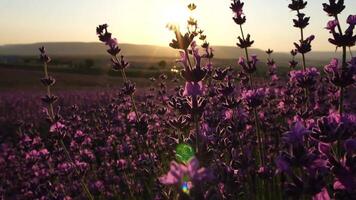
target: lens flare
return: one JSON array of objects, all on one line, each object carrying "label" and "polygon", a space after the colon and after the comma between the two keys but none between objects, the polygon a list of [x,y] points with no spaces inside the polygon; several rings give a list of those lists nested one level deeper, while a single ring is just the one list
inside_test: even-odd
[{"label": "lens flare", "polygon": [[184,163],[188,163],[191,158],[193,158],[195,153],[192,147],[186,144],[179,144],[176,149],[176,156],[177,160]]},{"label": "lens flare", "polygon": [[182,190],[184,193],[189,194],[189,190],[188,183],[187,182],[183,182],[182,186]]}]

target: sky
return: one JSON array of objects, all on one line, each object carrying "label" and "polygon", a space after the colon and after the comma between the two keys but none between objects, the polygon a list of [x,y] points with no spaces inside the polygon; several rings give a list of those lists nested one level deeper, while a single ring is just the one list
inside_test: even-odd
[{"label": "sky", "polygon": [[[167,46],[173,37],[172,33],[166,28],[166,24],[172,22],[182,24],[190,14],[185,7],[188,3],[193,2],[198,6],[194,16],[199,20],[199,25],[205,32],[211,45],[217,45],[234,46],[239,34],[238,26],[232,20],[233,13],[229,8],[231,0],[0,0],[0,45],[9,44],[19,44],[41,42],[93,42],[97,41],[95,30],[97,24],[108,23],[111,33],[122,43],[149,44]],[[245,33],[250,33],[255,42],[253,47],[263,49],[271,48],[277,51],[290,51],[293,47],[293,42],[298,40],[300,36],[299,30],[293,27],[292,20],[295,16],[295,12],[290,11],[287,7],[291,0],[245,0],[244,12],[247,18],[247,22],[244,26]],[[321,4],[328,0],[309,0],[308,5],[304,12],[311,17],[310,25],[306,30],[306,36],[312,34],[316,35],[316,39],[313,43],[313,50],[320,51],[331,51],[335,48],[327,42],[329,34],[324,28],[330,18],[323,12]],[[356,14],[356,0],[345,0],[346,8],[339,20],[345,22],[348,14]]]}]

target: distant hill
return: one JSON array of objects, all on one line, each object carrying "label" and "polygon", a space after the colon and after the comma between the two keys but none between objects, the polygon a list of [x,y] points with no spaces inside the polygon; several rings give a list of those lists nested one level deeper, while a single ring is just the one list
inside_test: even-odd
[{"label": "distant hill", "polygon": [[[21,44],[11,45],[4,45],[0,46],[0,55],[23,56],[38,56],[38,47],[44,45],[47,49],[50,55],[55,56],[102,56],[107,55],[105,45],[95,42],[90,43],[74,42],[54,42],[50,43]],[[125,56],[145,57],[170,58],[178,56],[177,50],[167,47],[151,45],[119,44]],[[241,49],[231,46],[213,46],[214,50],[215,58],[220,59],[236,59],[244,53]],[[311,60],[310,64],[319,63],[325,63],[334,57],[340,57],[340,52],[336,54],[333,52],[313,52],[307,55],[308,60]],[[273,54],[273,56],[277,62],[286,64],[291,57],[289,53],[277,52]],[[263,50],[257,49],[251,49],[249,54],[256,54],[263,61],[265,61],[267,57]]]}]

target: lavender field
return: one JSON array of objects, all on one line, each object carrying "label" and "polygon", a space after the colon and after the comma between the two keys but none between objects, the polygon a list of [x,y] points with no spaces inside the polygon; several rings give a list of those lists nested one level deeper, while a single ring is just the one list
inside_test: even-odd
[{"label": "lavender field", "polygon": [[[37,199],[43,200],[106,199],[131,200],[141,199],[168,200],[223,200],[238,199],[261,200],[356,200],[356,58],[353,54],[356,38],[354,31],[356,24],[356,13],[344,13],[349,1],[339,0],[325,0],[320,2],[318,13],[328,20],[324,31],[329,34],[329,39],[323,42],[332,44],[336,56],[320,66],[311,65],[308,59],[318,33],[306,34],[311,19],[306,11],[309,5],[306,0],[290,0],[285,10],[295,14],[295,18],[290,20],[294,33],[282,33],[298,35],[288,54],[288,65],[279,66],[272,47],[265,50],[264,56],[258,56],[250,50],[256,42],[248,27],[254,26],[245,8],[251,1],[233,0],[224,6],[232,10],[232,18],[225,19],[233,22],[237,37],[235,48],[241,50],[231,65],[218,65],[214,56],[218,53],[209,37],[200,25],[201,21],[193,17],[199,5],[193,1],[184,8],[191,14],[183,27],[169,22],[166,27],[172,34],[171,42],[167,45],[180,56],[173,59],[174,67],[153,73],[151,78],[129,69],[133,67],[113,30],[115,24],[101,24],[91,29],[105,48],[106,60],[111,65],[110,78],[102,72],[87,68],[91,72],[83,76],[77,71],[72,75],[60,74],[59,80],[55,75],[62,70],[53,64],[57,61],[43,45],[37,49],[41,72],[34,66],[31,73],[26,67],[10,69],[0,68],[4,78],[14,79],[19,83],[34,75],[38,82],[22,82],[23,86],[9,87],[14,83],[10,82],[0,90],[0,200]],[[61,80],[67,80],[67,85],[60,85]],[[161,61],[160,66],[168,65],[165,61]],[[75,80],[80,86],[74,84]]]}]

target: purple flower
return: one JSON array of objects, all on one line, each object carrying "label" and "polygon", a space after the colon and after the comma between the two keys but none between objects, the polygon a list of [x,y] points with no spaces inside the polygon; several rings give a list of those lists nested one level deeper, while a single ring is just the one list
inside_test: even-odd
[{"label": "purple flower", "polygon": [[58,132],[64,128],[65,128],[65,125],[59,122],[57,122],[52,125],[51,126],[49,131],[52,133],[57,132]]},{"label": "purple flower", "polygon": [[256,66],[258,61],[257,56],[258,55],[252,55],[249,61],[247,62],[246,62],[244,57],[240,57],[238,61],[238,63],[242,68],[245,73],[251,74],[255,72],[257,67]]},{"label": "purple flower", "polygon": [[331,146],[330,144],[324,143],[319,142],[318,145],[318,151],[322,154],[330,156],[331,154]]},{"label": "purple flower", "polygon": [[312,197],[312,200],[330,200],[330,197],[327,189],[325,187],[323,188],[322,188],[321,192],[320,192]]},{"label": "purple flower", "polygon": [[356,152],[356,139],[349,139],[344,142],[344,147],[347,153],[349,153],[351,155]]},{"label": "purple flower", "polygon": [[333,58],[329,64],[324,67],[324,71],[327,73],[336,73],[338,71],[339,65],[339,60],[337,58]]},{"label": "purple flower", "polygon": [[231,4],[230,8],[233,12],[238,14],[241,13],[244,5],[244,3],[239,0],[233,0],[233,2]]},{"label": "purple flower", "polygon": [[313,132],[311,133],[311,137],[318,141],[326,143],[331,143],[338,140],[343,139],[348,139],[356,130],[356,123],[355,116],[350,114],[344,114],[341,118],[340,114],[336,113],[332,113],[327,116],[321,117],[321,118],[317,120],[317,125],[314,129],[313,127]]},{"label": "purple flower", "polygon": [[244,3],[239,0],[233,0],[233,3],[231,3],[230,9],[234,12],[235,16],[233,17],[233,21],[234,20],[236,24],[241,25],[245,23],[246,21],[246,16],[243,16],[243,9]]},{"label": "purple flower", "polygon": [[241,95],[243,97],[241,97],[244,103],[250,108],[255,108],[261,105],[262,104],[265,97],[268,93],[268,91],[264,88],[258,88],[260,89],[247,90],[243,91]]},{"label": "purple flower", "polygon": [[287,154],[283,153],[280,156],[279,155],[275,161],[276,166],[279,171],[281,172],[285,172],[289,173],[290,171],[290,162],[291,162],[290,158]]},{"label": "purple flower", "polygon": [[320,74],[316,68],[314,67],[310,67],[312,68],[307,68],[305,71],[301,70],[295,70],[291,71],[289,75],[290,77],[290,81],[297,84],[297,86],[304,88],[313,88],[317,81],[317,78]]},{"label": "purple flower", "polygon": [[185,96],[199,96],[203,95],[204,89],[203,84],[200,80],[200,82],[196,83],[198,82],[186,82],[185,87],[183,94]]},{"label": "purple flower", "polygon": [[122,50],[118,47],[118,43],[116,38],[112,38],[112,34],[107,30],[108,26],[107,24],[102,24],[104,25],[99,25],[96,29],[97,34],[100,41],[101,41],[110,48],[107,51],[110,55],[115,56]]},{"label": "purple flower", "polygon": [[352,58],[350,62],[349,61],[350,66],[346,68],[342,68],[341,64],[340,66],[339,64],[339,60],[335,58],[331,60],[330,64],[329,64],[324,67],[324,71],[328,74],[329,79],[335,86],[342,87],[346,87],[355,83],[356,82],[354,78],[356,74],[356,65],[354,65],[354,63],[356,59]]},{"label": "purple flower", "polygon": [[340,162],[334,163],[334,167],[333,170],[336,177],[336,178],[334,182],[333,187],[335,190],[345,190],[351,192],[356,190],[356,170],[354,166],[354,162],[351,160],[347,160],[349,159],[345,157],[340,160]]},{"label": "purple flower", "polygon": [[182,63],[185,69],[185,70],[189,70],[188,59],[185,52],[181,50],[179,52],[180,56],[180,60],[179,58],[176,62]]},{"label": "purple flower", "polygon": [[347,23],[353,26],[355,26],[356,24],[356,15],[349,15],[347,19]]},{"label": "purple flower", "polygon": [[336,20],[330,20],[327,24],[327,26],[325,28],[331,32],[329,33],[334,33],[335,32],[335,28],[339,25],[339,22]]},{"label": "purple flower", "polygon": [[340,33],[336,33],[335,31],[331,32],[333,36],[333,38],[329,38],[328,41],[332,44],[338,47],[342,47],[347,46],[345,47],[350,47],[354,46],[356,41],[356,37],[353,33],[353,32],[355,25],[355,19],[356,17],[351,15],[348,19],[347,22],[349,23],[349,27],[345,30],[344,34]]},{"label": "purple flower", "polygon": [[294,44],[296,48],[299,53],[303,54],[307,53],[311,51],[311,42],[316,38],[314,37],[316,36],[312,35],[310,36],[304,40],[302,40],[301,39],[300,44],[294,43]]},{"label": "purple flower", "polygon": [[210,171],[205,168],[199,168],[199,161],[194,156],[187,164],[187,165],[177,163],[176,161],[171,162],[169,172],[165,175],[159,178],[159,180],[162,184],[167,185],[181,185],[185,182],[197,183],[203,181],[211,180],[213,178],[211,173],[210,172]]},{"label": "purple flower", "polygon": [[307,129],[306,129],[300,121],[297,121],[294,125],[292,129],[289,131],[285,132],[283,138],[286,143],[293,145],[299,145],[303,144],[303,140],[304,136],[309,134],[311,132]]}]

